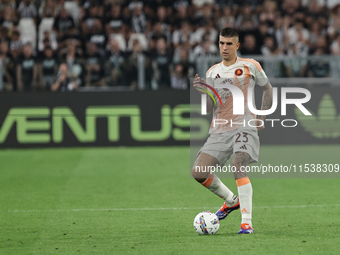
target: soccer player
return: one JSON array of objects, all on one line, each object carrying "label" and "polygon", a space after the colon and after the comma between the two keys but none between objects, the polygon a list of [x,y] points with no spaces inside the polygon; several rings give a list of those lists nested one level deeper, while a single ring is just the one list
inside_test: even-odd
[{"label": "soccer player", "polygon": [[[248,88],[254,89],[255,84],[261,86],[264,91],[262,99],[262,105],[261,110],[266,110],[270,108],[272,103],[272,86],[268,81],[267,77],[260,64],[256,61],[252,59],[241,58],[237,56],[237,51],[240,45],[237,31],[233,28],[224,28],[219,35],[219,48],[223,61],[213,66],[207,71],[205,80],[196,74],[193,85],[201,94],[205,94],[209,86],[214,87],[222,101],[222,105],[218,104],[215,105],[211,97],[207,96],[207,112],[213,111],[213,118],[209,133],[210,135],[206,142],[200,150],[197,158],[192,169],[192,174],[195,179],[205,187],[221,198],[225,201],[223,205],[216,213],[220,220],[224,219],[234,210],[241,208],[242,219],[239,234],[247,234],[254,233],[252,222],[252,197],[253,191],[251,183],[245,170],[249,163],[258,162],[259,148],[260,144],[259,142],[258,131],[264,130],[264,125],[265,115],[261,116],[256,116],[249,111],[247,100]],[[205,171],[210,166],[215,166],[220,165],[222,168],[233,154],[232,167],[238,191],[238,197],[224,184],[221,181],[218,176],[210,171]],[[217,88],[216,84],[226,84],[237,87],[243,92],[244,98],[244,115],[233,115],[233,100],[235,100],[230,90],[226,88]],[[216,103],[218,98],[215,94]]]}]

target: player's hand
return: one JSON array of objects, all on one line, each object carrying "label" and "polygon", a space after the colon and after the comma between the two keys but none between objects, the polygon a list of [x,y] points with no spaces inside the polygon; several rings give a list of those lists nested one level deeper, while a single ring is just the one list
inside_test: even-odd
[{"label": "player's hand", "polygon": [[208,88],[204,85],[202,84],[206,84],[206,81],[202,78],[198,77],[198,74],[196,74],[195,77],[193,84],[193,88],[194,86],[201,94],[205,94],[207,93],[203,90],[199,88],[207,89],[205,88]]},{"label": "player's hand", "polygon": [[[256,124],[255,124],[257,128],[258,131],[261,131],[265,129],[264,121],[260,119],[257,118],[256,120]],[[263,126],[260,126],[261,125]]]}]

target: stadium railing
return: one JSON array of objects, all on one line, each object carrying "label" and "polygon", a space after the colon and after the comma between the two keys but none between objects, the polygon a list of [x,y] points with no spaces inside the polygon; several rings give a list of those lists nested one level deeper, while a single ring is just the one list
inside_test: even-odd
[{"label": "stadium railing", "polygon": [[[271,57],[259,55],[247,55],[246,58],[252,58],[260,62],[271,82],[283,86],[292,86],[296,85],[303,86],[324,86],[339,87],[340,85],[339,81],[340,75],[340,57],[336,56],[324,55],[317,56],[297,57],[283,56]],[[301,66],[306,66],[306,71],[309,71],[309,64],[317,61],[322,62],[328,65],[329,73],[327,77],[286,77],[285,68],[290,65]],[[196,68],[197,72],[200,77],[205,77],[206,71],[213,65],[221,61],[222,60],[220,56],[211,56],[207,57],[201,57],[196,60]]]},{"label": "stadium railing", "polygon": [[[340,87],[339,79],[340,77],[340,57],[327,55],[313,56],[301,57],[279,56],[271,57],[259,55],[248,55],[244,57],[256,59],[262,66],[273,85],[280,86],[317,86]],[[318,61],[326,66],[329,71],[326,77],[287,77],[285,70],[290,64],[295,70],[299,70],[299,66],[305,66],[306,72],[310,71],[310,63],[315,63]],[[201,77],[205,77],[206,71],[213,65],[221,61],[222,60],[220,56],[210,56],[208,57],[200,57],[195,60],[196,73]],[[144,55],[140,54],[137,58],[138,63],[137,68],[138,75],[137,84],[137,90],[145,90],[147,86],[145,64],[145,59]],[[103,91],[133,91],[129,86],[107,86],[105,87],[81,87],[80,91],[84,92]],[[0,58],[0,93],[4,87],[3,62]]]}]

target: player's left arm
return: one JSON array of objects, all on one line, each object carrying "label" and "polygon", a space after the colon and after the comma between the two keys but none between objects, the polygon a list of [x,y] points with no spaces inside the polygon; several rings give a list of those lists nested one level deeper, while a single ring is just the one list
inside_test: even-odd
[{"label": "player's left arm", "polygon": [[[272,104],[273,93],[273,89],[271,85],[268,80],[268,82],[265,85],[261,86],[264,92],[263,91],[262,101],[262,105],[261,110],[269,110]],[[266,115],[258,115],[256,118],[256,124],[258,131],[262,131],[265,128],[264,121],[266,117]],[[262,122],[264,124],[261,126]]]},{"label": "player's left arm", "polygon": [[[257,61],[255,61],[254,70],[253,68],[255,75],[255,82],[263,89],[262,104],[261,110],[266,110],[270,109],[271,105],[272,105],[273,91],[272,85],[270,83],[267,76],[261,66]],[[266,116],[267,115],[259,115],[257,116],[256,117],[256,124],[258,131],[262,131],[265,127],[264,123]]]}]

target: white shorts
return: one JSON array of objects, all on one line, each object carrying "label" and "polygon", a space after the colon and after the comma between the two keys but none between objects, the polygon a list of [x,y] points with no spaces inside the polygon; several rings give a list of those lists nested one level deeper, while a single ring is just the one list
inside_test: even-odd
[{"label": "white shorts", "polygon": [[198,155],[202,152],[211,155],[217,159],[221,166],[224,166],[231,156],[233,154],[238,151],[245,152],[249,154],[251,158],[249,163],[253,163],[258,161],[260,145],[260,143],[257,131],[237,129],[230,132],[211,134],[207,140],[198,153]]}]

